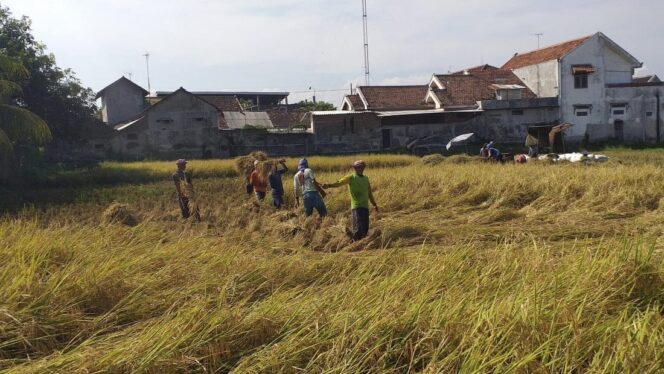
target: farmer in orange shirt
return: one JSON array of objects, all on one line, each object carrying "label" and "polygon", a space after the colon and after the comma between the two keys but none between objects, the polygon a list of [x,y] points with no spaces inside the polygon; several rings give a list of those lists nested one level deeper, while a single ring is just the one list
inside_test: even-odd
[{"label": "farmer in orange shirt", "polygon": [[266,176],[262,174],[259,168],[259,162],[257,159],[254,163],[254,169],[248,179],[248,183],[252,186],[256,197],[258,202],[260,202],[264,199],[266,195],[268,182]]}]

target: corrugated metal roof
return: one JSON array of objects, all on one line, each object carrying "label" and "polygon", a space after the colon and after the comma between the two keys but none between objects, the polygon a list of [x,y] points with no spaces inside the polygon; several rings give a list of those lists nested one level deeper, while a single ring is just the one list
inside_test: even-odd
[{"label": "corrugated metal roof", "polygon": [[[224,96],[243,95],[266,96],[288,96],[290,92],[267,92],[245,91],[189,91],[193,94],[199,96],[208,96],[206,95],[215,96]],[[173,91],[156,91],[157,96],[166,96],[170,95]]]},{"label": "corrugated metal roof", "polygon": [[427,114],[448,113],[471,112],[481,112],[484,110],[478,109],[470,109],[456,110],[434,109],[429,110],[420,110],[402,111],[398,111],[376,112],[379,117],[384,117],[406,115],[414,115]]},{"label": "corrugated metal roof", "polygon": [[494,84],[490,86],[496,89],[525,89],[526,87],[516,84]]},{"label": "corrugated metal roof", "polygon": [[345,115],[359,113],[368,113],[365,111],[346,111],[336,110],[334,111],[312,111],[311,114],[315,116],[338,115]]},{"label": "corrugated metal roof", "polygon": [[229,129],[241,129],[247,126],[267,128],[272,128],[274,127],[270,119],[270,118],[266,112],[232,112],[224,111],[223,114]]}]

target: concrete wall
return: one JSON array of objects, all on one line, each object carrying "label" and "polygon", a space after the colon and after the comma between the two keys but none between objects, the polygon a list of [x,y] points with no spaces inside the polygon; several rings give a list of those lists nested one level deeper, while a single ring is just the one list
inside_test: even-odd
[{"label": "concrete wall", "polygon": [[559,93],[559,67],[557,59],[546,62],[513,70],[514,73],[539,97],[556,97]]},{"label": "concrete wall", "polygon": [[[476,133],[470,143],[479,143],[493,140],[500,144],[522,147],[526,136],[527,130],[530,125],[554,123],[558,118],[558,107],[540,107],[536,108],[508,108],[475,112],[455,112],[377,117],[374,113],[356,113],[313,116],[314,145],[317,153],[375,152],[379,151],[404,149],[410,144],[418,139],[423,141],[417,146],[424,146],[436,143],[438,147],[435,151],[440,152],[443,145],[456,136],[471,132]],[[352,133],[348,126],[353,116],[356,127]],[[389,138],[388,144],[383,143],[384,137]]]},{"label": "concrete wall", "polygon": [[144,120],[147,124],[147,133],[148,145],[146,152],[151,155],[158,155],[173,158],[187,157],[191,158],[212,157],[222,156],[222,151],[218,146],[219,132],[218,128],[219,114],[217,108],[198,98],[181,90],[166,98],[147,112]]},{"label": "concrete wall", "polygon": [[[664,125],[664,117],[662,107],[664,100],[664,87],[651,86],[647,87],[628,87],[606,88],[606,104],[602,115],[607,121],[603,123],[589,124],[587,130],[589,142],[601,142],[609,140],[621,141],[628,144],[654,144],[657,139],[657,100],[656,96],[659,92],[660,100],[660,127]],[[611,104],[626,104],[624,115],[613,114]],[[620,136],[619,126],[615,123],[622,120],[622,140]],[[660,135],[663,140],[664,131],[660,128]]]},{"label": "concrete wall", "polygon": [[110,125],[121,123],[134,117],[143,111],[146,107],[146,101],[143,92],[133,85],[123,80],[121,80],[106,89],[101,99],[102,104],[101,108],[102,114],[102,121]]},{"label": "concrete wall", "polygon": [[147,132],[147,126],[145,121],[140,121],[126,129],[117,133],[110,141],[110,151],[108,157],[113,159],[134,160],[141,160],[147,158],[147,149],[149,148]]},{"label": "concrete wall", "polygon": [[322,154],[327,153],[350,153],[355,152],[378,151],[382,150],[380,132],[380,122],[374,113],[368,112],[352,112],[345,114],[338,114],[312,115],[312,130],[314,137],[314,152]]},{"label": "concrete wall", "polygon": [[220,135],[220,148],[225,152],[222,157],[234,157],[247,154],[253,151],[265,151],[271,156],[292,156],[309,155],[313,149],[313,134],[305,132],[297,133],[273,133],[262,130],[223,130]]}]

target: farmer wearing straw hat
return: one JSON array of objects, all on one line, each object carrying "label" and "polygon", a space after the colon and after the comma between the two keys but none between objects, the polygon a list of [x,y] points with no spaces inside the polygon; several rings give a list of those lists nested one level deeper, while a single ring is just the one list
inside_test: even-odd
[{"label": "farmer wearing straw hat", "polygon": [[300,193],[302,196],[303,203],[306,216],[310,216],[315,208],[321,217],[327,216],[327,212],[325,204],[323,200],[324,192],[316,180],[313,171],[309,168],[307,159],[301,159],[298,164],[298,171],[294,177],[294,188],[295,208],[299,207]]},{"label": "farmer wearing straw hat", "polygon": [[363,160],[357,160],[352,165],[355,172],[344,177],[332,184],[323,184],[323,188],[332,188],[344,185],[348,185],[351,200],[352,220],[352,229],[351,236],[354,241],[360,240],[367,235],[369,227],[369,201],[378,212],[378,207],[373,196],[368,177],[363,174],[366,164]]},{"label": "farmer wearing straw hat", "polygon": [[[183,159],[179,159],[176,161],[177,171],[171,176],[174,182],[182,215],[185,219],[190,217],[193,210],[194,217],[200,222],[200,216],[197,204],[196,205],[192,181],[192,177],[191,173],[186,171],[187,160]],[[190,209],[190,202],[191,204],[193,209]]]}]

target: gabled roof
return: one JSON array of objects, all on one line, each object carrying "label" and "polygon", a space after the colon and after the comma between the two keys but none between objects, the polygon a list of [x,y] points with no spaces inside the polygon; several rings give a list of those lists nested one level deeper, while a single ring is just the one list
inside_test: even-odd
[{"label": "gabled roof", "polygon": [[104,92],[110,88],[116,85],[123,83],[128,84],[133,87],[137,90],[143,93],[144,96],[149,94],[149,92],[137,84],[123,76],[114,82],[100,90],[95,97],[95,99],[99,98],[99,97],[103,96]]},{"label": "gabled roof", "polygon": [[[170,101],[171,98],[180,93],[193,97],[215,108],[217,108],[215,105],[200,97],[193,94],[182,87],[180,88],[157,102],[132,118],[128,120],[114,126],[115,130],[123,130],[138,123],[140,123],[147,113],[157,107],[162,105],[166,102]],[[222,114],[223,112],[220,111],[218,127],[222,128],[226,125],[225,120]]]},{"label": "gabled roof", "polygon": [[591,38],[593,35],[580,38],[549,46],[532,51],[519,54],[517,53],[500,68],[512,70],[527,66],[534,65],[548,61],[561,59],[568,54]]},{"label": "gabled roof", "polygon": [[[407,86],[360,86],[357,88],[359,97],[366,105],[366,110],[397,110],[422,109],[431,108],[434,106],[425,102],[425,98],[428,90],[428,85],[411,85]],[[354,110],[364,109],[364,105],[361,105]]]},{"label": "gabled roof", "polygon": [[481,65],[466,69],[451,73],[449,74],[457,75],[461,74],[465,74],[466,72],[471,73],[482,72],[500,70],[500,68],[488,64],[485,64]]},{"label": "gabled roof", "polygon": [[496,69],[467,69],[468,73],[458,74],[457,73],[438,75],[434,75],[430,84],[431,90],[428,96],[435,95],[435,97],[442,107],[469,107],[476,106],[478,101],[489,100],[496,100],[496,89],[507,88],[505,87],[516,88],[521,87],[522,99],[536,98],[536,96],[511,70]]},{"label": "gabled roof", "polygon": [[633,83],[652,83],[661,82],[657,75],[650,75],[646,76],[638,77],[633,77],[632,82]]},{"label": "gabled roof", "polygon": [[354,94],[350,95],[345,95],[341,105],[342,109],[345,103],[349,104],[349,110],[361,110],[365,109],[364,103],[360,97],[359,94]]}]

